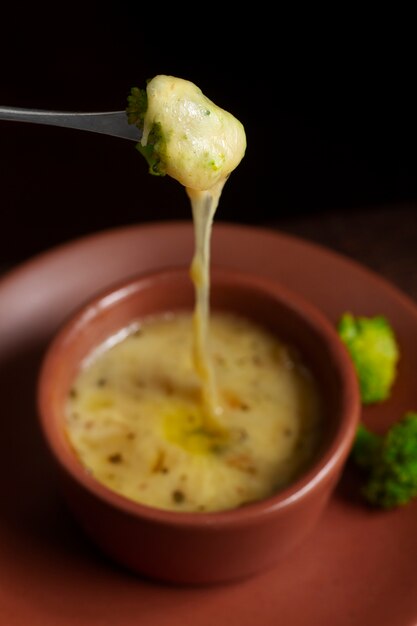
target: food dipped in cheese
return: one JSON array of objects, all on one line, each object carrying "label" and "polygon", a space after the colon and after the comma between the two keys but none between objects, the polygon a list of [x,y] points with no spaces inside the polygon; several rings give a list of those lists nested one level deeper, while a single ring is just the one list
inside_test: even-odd
[{"label": "food dipped in cheese", "polygon": [[242,160],[246,149],[246,137],[243,125],[233,115],[219,107],[206,97],[194,83],[184,79],[163,75],[158,75],[147,83],[146,91],[134,88],[129,98],[128,115],[129,121],[139,126],[142,133],[142,137],[137,147],[147,160],[152,174],[161,175],[169,175],[182,184],[185,188],[202,192],[223,186],[226,179]]}]

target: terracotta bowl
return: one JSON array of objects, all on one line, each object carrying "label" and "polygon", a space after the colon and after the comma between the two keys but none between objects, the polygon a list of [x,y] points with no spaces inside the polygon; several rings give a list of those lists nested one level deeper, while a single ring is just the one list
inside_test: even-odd
[{"label": "terracotta bowl", "polygon": [[360,403],[356,378],[349,356],[330,322],[308,302],[272,280],[221,268],[213,268],[211,274],[211,308],[241,313],[261,323],[298,348],[315,375],[325,402],[325,427],[320,451],[308,470],[295,482],[272,497],[237,509],[212,513],[188,513],[172,512],[137,504],[111,491],[97,482],[81,465],[72,451],[65,433],[64,406],[70,388],[82,361],[98,344],[135,319],[162,312],[194,307],[194,292],[187,268],[173,268],[134,278],[96,297],[75,314],[61,329],[46,352],[39,377],[38,397],[41,428],[58,469],[64,495],[72,513],[95,544],[115,561],[146,577],[183,584],[217,583],[239,579],[271,567],[296,547],[318,522],[337,483],[351,447],[359,417]]}]

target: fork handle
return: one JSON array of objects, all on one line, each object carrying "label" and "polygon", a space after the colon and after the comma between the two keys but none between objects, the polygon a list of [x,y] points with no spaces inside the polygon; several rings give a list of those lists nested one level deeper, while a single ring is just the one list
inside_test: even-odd
[{"label": "fork handle", "polygon": [[140,132],[136,126],[128,124],[126,111],[90,113],[68,112],[51,111],[0,106],[0,120],[27,122],[71,128],[110,135],[135,141],[139,141],[140,137]]}]

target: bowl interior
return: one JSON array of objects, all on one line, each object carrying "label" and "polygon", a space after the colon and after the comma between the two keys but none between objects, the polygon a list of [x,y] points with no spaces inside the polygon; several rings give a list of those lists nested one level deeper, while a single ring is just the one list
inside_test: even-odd
[{"label": "bowl interior", "polygon": [[[350,446],[355,428],[354,408],[357,401],[356,382],[351,364],[335,331],[325,317],[307,302],[281,285],[260,277],[214,267],[211,272],[210,305],[212,310],[234,312],[245,316],[261,324],[298,349],[303,359],[313,372],[324,400],[325,422],[316,471],[327,462],[337,448]],[[71,472],[77,473],[78,462],[70,447],[64,428],[63,408],[74,379],[85,358],[101,343],[135,320],[160,313],[193,310],[195,293],[187,268],[172,268],[132,279],[96,297],[70,319],[54,339],[45,357],[39,381],[39,401],[42,426],[54,454]]]}]

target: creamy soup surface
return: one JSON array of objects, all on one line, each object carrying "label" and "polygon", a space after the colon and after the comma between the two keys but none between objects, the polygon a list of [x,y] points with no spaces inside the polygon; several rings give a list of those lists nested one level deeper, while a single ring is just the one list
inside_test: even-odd
[{"label": "creamy soup surface", "polygon": [[69,438],[81,461],[96,479],[111,489],[135,501],[156,507],[180,511],[212,511],[230,509],[270,495],[293,480],[312,459],[320,438],[322,414],[317,386],[311,374],[294,351],[254,323],[231,314],[213,312],[210,319],[209,355],[213,368],[221,414],[214,417],[208,416],[193,358],[193,327],[191,315],[186,313],[152,318],[133,325],[105,344],[89,357],[74,383],[67,405],[67,429]]}]

